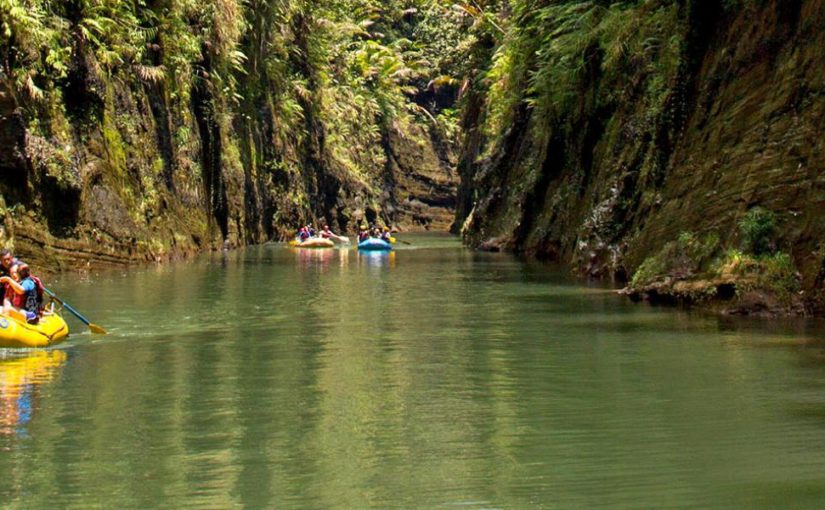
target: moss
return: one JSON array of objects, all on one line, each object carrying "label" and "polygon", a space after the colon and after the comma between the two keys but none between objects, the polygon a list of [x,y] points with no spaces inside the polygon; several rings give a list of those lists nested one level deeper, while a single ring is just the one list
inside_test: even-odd
[{"label": "moss", "polygon": [[107,159],[110,167],[119,178],[125,178],[127,157],[122,138],[115,124],[109,120],[108,114],[102,126],[102,133],[105,144]]},{"label": "moss", "polygon": [[801,289],[800,276],[795,267],[791,257],[786,253],[778,252],[770,255],[758,256],[751,255],[737,250],[727,250],[710,271],[710,275],[719,279],[735,283],[737,293],[741,295],[746,292],[755,291],[767,292],[778,299],[785,306],[790,306]]},{"label": "moss", "polygon": [[140,207],[143,214],[148,220],[152,218],[160,208],[160,194],[156,184],[161,178],[164,167],[164,163],[162,157],[156,157],[152,159],[151,166],[146,172],[141,174],[141,188]]},{"label": "moss", "polygon": [[691,232],[684,232],[675,241],[667,243],[659,253],[646,259],[635,272],[631,281],[630,287],[635,288],[643,287],[664,278],[686,279],[698,274],[711,264],[713,255],[719,250],[719,236],[715,233],[709,233],[703,236],[699,236]]},{"label": "moss", "polygon": [[710,236],[700,239],[689,233],[684,233],[675,241],[667,244],[656,256],[650,257],[638,268],[631,283],[624,292],[632,297],[642,297],[655,301],[708,304],[722,312],[747,315],[753,314],[769,316],[804,313],[800,301],[801,280],[790,255],[779,252],[770,255],[756,256],[732,248],[718,255],[718,237]]}]

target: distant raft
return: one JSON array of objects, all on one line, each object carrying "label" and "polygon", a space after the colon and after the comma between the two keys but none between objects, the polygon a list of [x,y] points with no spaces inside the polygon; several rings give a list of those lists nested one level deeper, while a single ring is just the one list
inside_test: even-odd
[{"label": "distant raft", "polygon": [[294,247],[301,248],[331,248],[335,246],[332,240],[315,237],[316,238],[310,238],[304,241],[291,241],[289,244]]},{"label": "distant raft", "polygon": [[61,342],[69,335],[69,329],[63,318],[56,314],[43,315],[38,324],[29,324],[21,319],[5,315],[0,315],[0,348],[22,348],[47,347]]},{"label": "distant raft", "polygon": [[384,240],[376,238],[370,238],[363,241],[359,242],[358,249],[362,251],[388,251],[392,250],[392,245],[388,242]]}]

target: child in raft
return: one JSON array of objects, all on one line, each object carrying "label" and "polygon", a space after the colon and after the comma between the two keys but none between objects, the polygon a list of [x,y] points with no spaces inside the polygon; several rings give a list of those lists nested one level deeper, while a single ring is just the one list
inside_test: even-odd
[{"label": "child in raft", "polygon": [[3,304],[1,312],[8,316],[10,311],[19,311],[14,303],[19,303],[18,295],[15,291],[10,282],[19,282],[20,280],[18,270],[20,262],[15,259],[13,264],[5,270],[3,276],[0,276],[0,286],[2,286],[3,292]]},{"label": "child in raft", "polygon": [[25,315],[26,321],[31,324],[37,324],[42,313],[44,288],[39,279],[31,274],[29,266],[23,262],[12,267],[10,271],[11,276],[0,277],[0,281],[6,285],[6,293],[4,297],[4,312],[8,313],[11,309]]},{"label": "child in raft", "polygon": [[[14,257],[13,253],[8,249],[2,249],[0,252],[0,277],[11,276],[11,271],[12,267],[19,265],[20,261]],[[6,284],[0,282],[0,297],[4,296],[6,291]]]}]

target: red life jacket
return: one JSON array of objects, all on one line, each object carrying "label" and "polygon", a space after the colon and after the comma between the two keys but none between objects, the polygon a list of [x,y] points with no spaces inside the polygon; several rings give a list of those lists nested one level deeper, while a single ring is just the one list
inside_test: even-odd
[{"label": "red life jacket", "polygon": [[17,294],[11,286],[12,285],[6,285],[5,288],[4,295],[4,299],[8,300],[12,305],[16,306],[15,303],[15,299],[17,295]]},{"label": "red life jacket", "polygon": [[23,309],[25,305],[26,301],[27,294],[23,293],[24,294],[19,294],[12,289],[10,289],[11,297],[11,302],[14,307],[18,309]]}]

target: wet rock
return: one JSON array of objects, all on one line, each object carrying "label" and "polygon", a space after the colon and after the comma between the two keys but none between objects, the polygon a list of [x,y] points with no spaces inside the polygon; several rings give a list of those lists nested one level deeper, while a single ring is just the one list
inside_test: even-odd
[{"label": "wet rock", "polygon": [[483,251],[494,252],[498,252],[502,251],[507,250],[511,242],[511,239],[506,237],[497,237],[488,239],[480,244],[477,248]]},{"label": "wet rock", "polygon": [[403,230],[424,230],[445,231],[449,230],[454,220],[458,180],[458,176],[449,161],[445,162],[451,155],[440,156],[430,134],[421,127],[413,124],[405,124],[399,129],[391,128],[384,138],[384,146],[387,157],[387,166],[385,172],[385,191],[381,198],[383,210],[390,222]]}]

